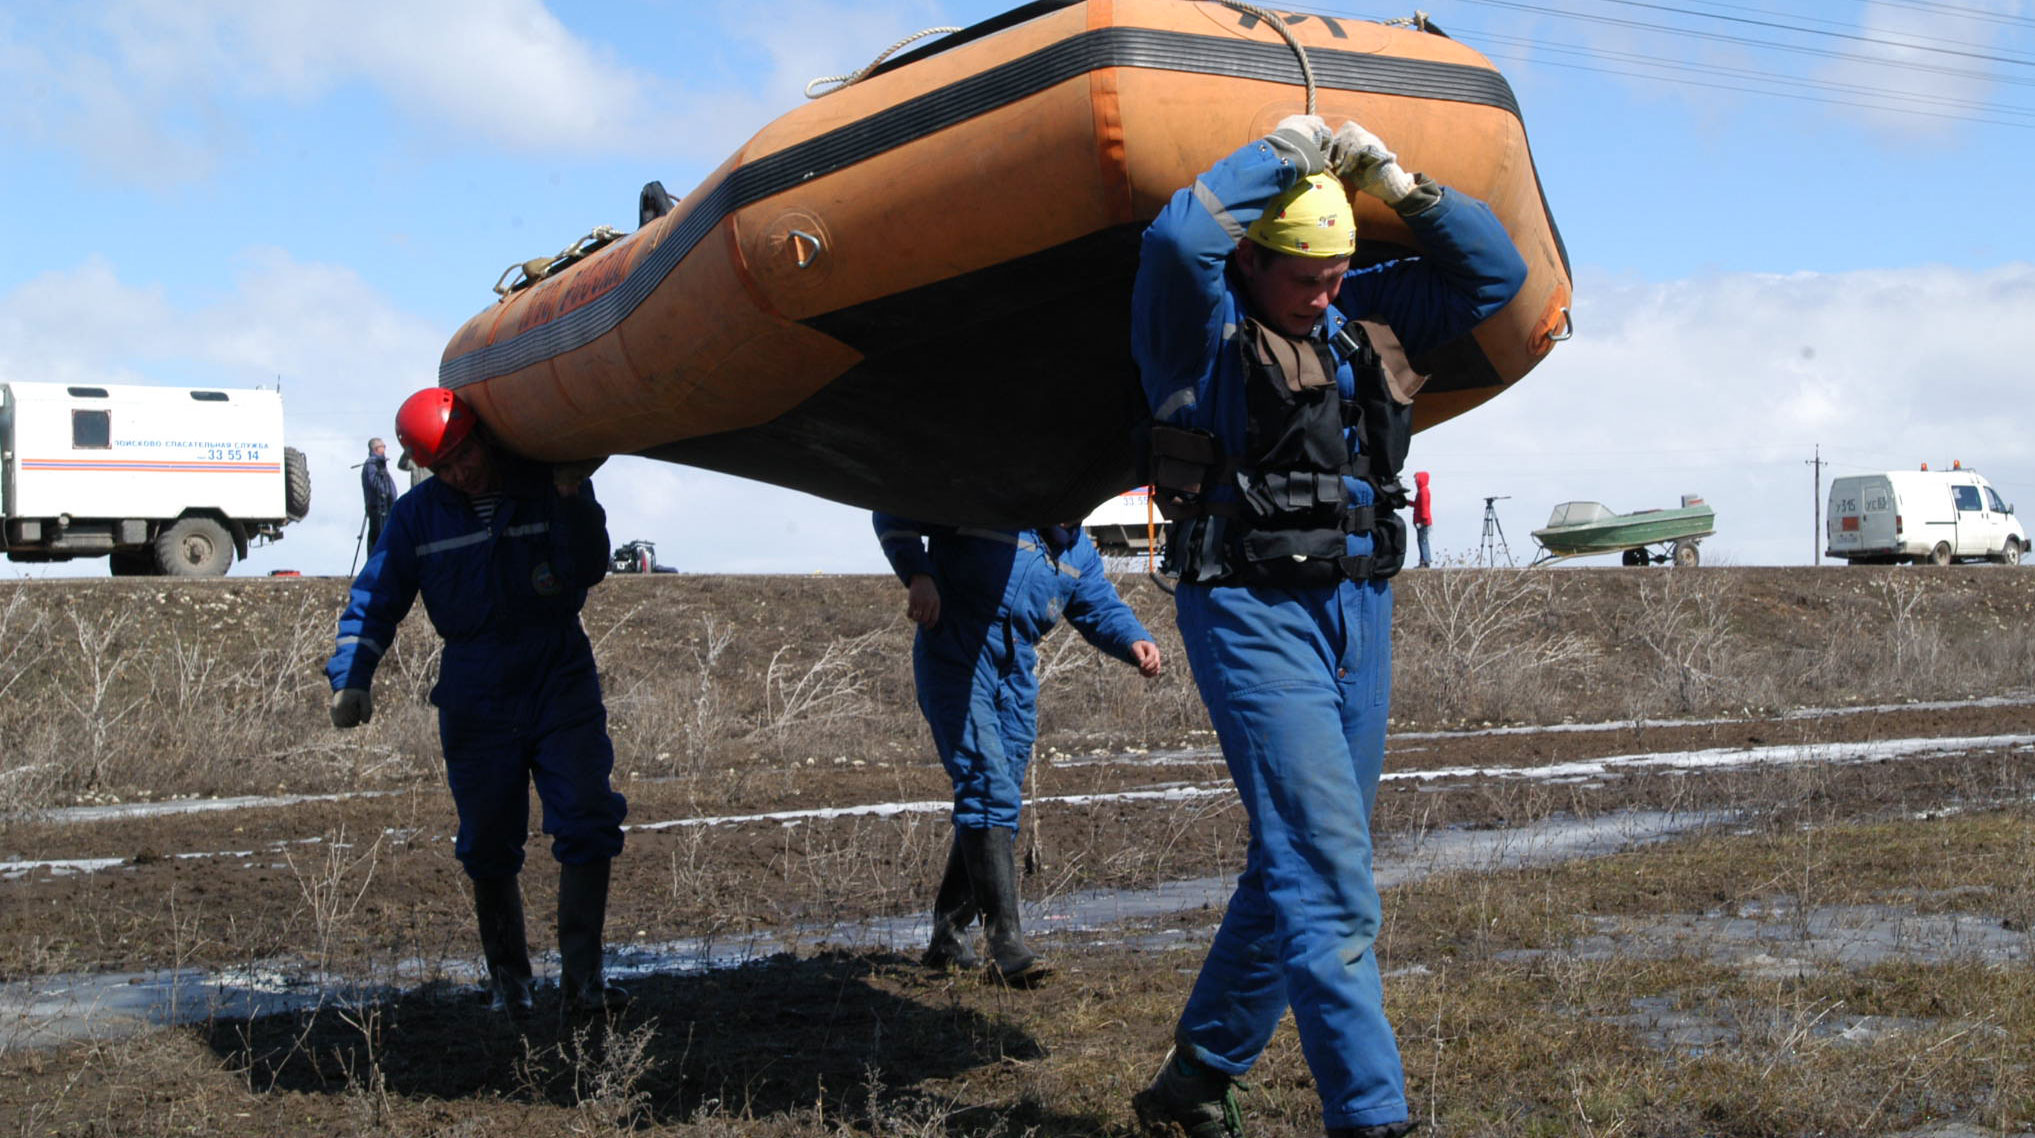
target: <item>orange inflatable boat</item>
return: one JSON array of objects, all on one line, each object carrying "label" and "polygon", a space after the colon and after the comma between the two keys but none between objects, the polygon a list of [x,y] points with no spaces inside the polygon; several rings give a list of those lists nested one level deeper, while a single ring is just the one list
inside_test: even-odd
[{"label": "orange inflatable boat", "polygon": [[[772,121],[679,204],[647,186],[641,228],[626,237],[604,232],[554,263],[531,262],[523,282],[457,332],[442,357],[441,384],[462,391],[508,446],[547,461],[629,452],[742,475],[853,504],[936,521],[1023,525],[1072,518],[1136,481],[1145,404],[1130,356],[1128,307],[1141,230],[1173,193],[1230,151],[1305,107],[1299,55],[1273,26],[1220,4],[1179,0],[1044,0],[895,57],[867,77]],[[1472,333],[1413,363],[1428,377],[1415,402],[1417,428],[1463,413],[1526,374],[1566,332],[1570,276],[1509,85],[1481,55],[1437,33],[1334,18],[1292,15],[1287,24],[1310,60],[1322,116],[1357,119],[1390,143],[1405,165],[1490,203],[1527,259],[1531,276],[1519,297]],[[1360,197],[1360,261],[1406,254],[1413,240],[1389,208]]]}]

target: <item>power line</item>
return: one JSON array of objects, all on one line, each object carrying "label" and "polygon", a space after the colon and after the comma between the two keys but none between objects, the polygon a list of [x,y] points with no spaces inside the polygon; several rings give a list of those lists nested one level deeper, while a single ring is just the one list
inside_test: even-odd
[{"label": "power line", "polygon": [[1923,0],[1877,0],[1882,5],[1935,14],[1947,14],[1957,17],[2014,26],[2035,28],[2035,18],[2021,16],[2010,13],[1993,12],[1964,5]]},{"label": "power line", "polygon": [[[1548,66],[1704,88],[1770,96],[1833,105],[1858,107],[1857,101],[1718,83],[1624,71],[1615,69],[1546,60],[1535,60],[1527,56],[1489,51],[1492,56]],[[1886,105],[1875,105],[1872,109],[1895,113],[1989,125],[2035,129],[2035,122],[2025,123]]]},{"label": "power line", "polygon": [[[1880,6],[1902,8],[1937,15],[1945,15],[2013,26],[2035,27],[2035,19],[2008,14],[1988,12],[1966,6],[1944,3],[1931,3],[1926,0],[1876,0]],[[1748,12],[1763,15],[1783,15],[1808,22],[1836,26],[1845,26],[1847,22],[1772,10],[1751,5],[1731,3],[1726,0],[1691,0],[1709,7]],[[1964,41],[1955,40],[1945,37],[1918,37],[1943,42],[1974,46]]]},{"label": "power line", "polygon": [[1534,14],[1608,25],[1632,30],[1661,33],[1680,38],[1692,38],[1741,46],[1864,63],[1869,65],[2013,85],[2035,86],[2035,77],[2000,76],[1987,72],[1783,42],[1601,15],[1568,12],[1518,0],[1465,0],[1471,3]]},{"label": "power line", "polygon": [[[1751,69],[1668,60],[1658,56],[1534,40],[1495,33],[1480,33],[1481,38],[1529,49],[1619,61],[1638,66],[1738,78],[1759,83],[1794,87],[1881,100],[1898,98],[1944,108],[1995,114],[2035,116],[2035,108],[2013,107],[1985,101],[1916,92],[1896,92],[1861,84],[1785,76]],[[1763,87],[1724,86],[1728,89],[1757,94],[1779,93]],[[1609,74],[1677,81],[1668,76],[1654,76],[1592,68]],[[1902,112],[1908,108],[1874,102],[1874,108]],[[1994,122],[1983,117],[1953,116],[1976,122]],[[1857,105],[1856,99],[1847,99],[1847,105]],[[1516,56],[1501,56],[1505,58],[1531,58]]]},{"label": "power line", "polygon": [[[1602,0],[1602,2],[1681,15],[1729,22],[1812,35],[1817,35],[1907,49],[1936,52],[1993,62],[2035,67],[2035,61],[1958,48],[1934,47],[1923,44],[1854,33],[1831,31],[1751,18],[1710,13],[1640,0]],[[1945,43],[1960,42],[1936,37],[1914,37]]]}]

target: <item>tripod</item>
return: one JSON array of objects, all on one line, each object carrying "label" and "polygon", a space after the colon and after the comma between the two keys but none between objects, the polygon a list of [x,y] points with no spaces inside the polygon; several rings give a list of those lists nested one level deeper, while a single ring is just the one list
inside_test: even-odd
[{"label": "tripod", "polygon": [[368,527],[368,519],[364,514],[357,534],[356,543],[353,559],[350,564],[348,576],[352,577],[358,565],[366,531]]},{"label": "tripod", "polygon": [[1485,508],[1483,518],[1483,528],[1478,561],[1479,565],[1496,566],[1498,556],[1502,554],[1506,565],[1510,567],[1514,565],[1495,507],[1495,501],[1509,498],[1509,496],[1489,496],[1484,498]]}]

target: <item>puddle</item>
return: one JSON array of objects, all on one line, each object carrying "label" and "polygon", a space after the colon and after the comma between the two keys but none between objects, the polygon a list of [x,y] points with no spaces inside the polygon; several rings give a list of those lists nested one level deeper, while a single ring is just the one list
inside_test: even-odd
[{"label": "puddle", "polygon": [[1868,1046],[1897,1036],[1939,1029],[1940,1021],[1907,1017],[1841,1014],[1836,1004],[1808,1012],[1766,1004],[1755,1008],[1731,1004],[1706,1003],[1700,1008],[1679,1007],[1672,997],[1632,998],[1629,1013],[1590,1016],[1593,1021],[1627,1028],[1641,1043],[1656,1050],[1677,1052],[1687,1057],[1698,1057],[1715,1048],[1740,1046],[1750,1037],[1759,1046],[1793,1050],[1819,1046]]},{"label": "puddle", "polygon": [[[2000,918],[1966,913],[1920,913],[1903,906],[1873,905],[1797,907],[1790,899],[1782,898],[1725,913],[1639,918],[1607,916],[1590,919],[1595,931],[1555,952],[1579,960],[1694,955],[1736,967],[1752,977],[1774,980],[1792,979],[1832,967],[1855,970],[1892,960],[1936,964],[1976,960],[1993,966],[2035,960],[2035,940],[2028,931],[2003,928]],[[1522,959],[1546,955],[1549,950],[1521,950],[1508,957]]]},{"label": "puddle", "polygon": [[[188,971],[62,975],[0,985],[0,1047],[51,1046],[67,1041],[129,1033],[143,1026],[242,1018],[378,998],[400,989],[436,981],[478,982],[477,959],[405,960],[369,982],[341,983],[301,961],[278,960],[218,973]],[[1732,820],[1723,815],[1647,813],[1558,820],[1514,829],[1438,830],[1380,843],[1374,873],[1382,888],[1453,871],[1490,871],[1590,857]],[[839,924],[613,945],[607,967],[613,976],[683,974],[732,967],[784,952],[829,948],[894,950],[916,956],[929,934],[928,918],[918,914]],[[1120,924],[1224,905],[1234,878],[1222,876],[1167,882],[1148,889],[1073,892],[1027,907],[1026,925],[1034,934],[1053,940],[1078,937],[1088,943],[1186,947],[1205,942],[1208,929],[1166,930],[1127,936],[1116,931]],[[555,956],[534,958],[540,975],[556,975]]]},{"label": "puddle", "polygon": [[[1998,735],[1957,738],[1922,738],[1843,743],[1800,744],[1636,754],[1524,767],[1463,767],[1386,771],[1384,781],[1413,780],[1441,787],[1476,777],[1571,783],[1613,778],[1630,771],[1669,770],[1696,773],[1760,766],[1874,762],[1985,750],[2021,750],[2035,747],[2035,735]],[[712,827],[769,822],[791,827],[812,820],[945,813],[952,808],[947,800],[923,800],[714,816],[697,816],[626,825],[627,830],[652,831],[686,827]],[[1234,793],[1227,781],[1209,784],[1175,783],[1119,792],[1041,797],[1030,801],[1034,809],[1055,804],[1080,805],[1115,802],[1175,802],[1228,797]],[[0,862],[0,877],[16,876],[42,866],[67,872],[93,872],[126,864],[125,859],[97,859]],[[192,852],[172,857],[247,856],[240,853]]]},{"label": "puddle", "polygon": [[1746,748],[1717,748],[1677,752],[1651,752],[1525,767],[1454,767],[1385,772],[1384,780],[1415,779],[1425,781],[1487,777],[1564,781],[1614,776],[1621,772],[1653,768],[1694,772],[1748,767],[1843,763],[1852,764],[1985,750],[2017,750],[2035,745],[2035,735],[2018,734],[1953,738],[1937,737],[1851,742],[1777,745]]},{"label": "puddle", "polygon": [[68,807],[39,810],[22,816],[39,822],[84,823],[113,820],[160,817],[181,814],[286,807],[309,803],[334,802],[397,795],[405,792],[397,790],[307,795],[249,796],[205,799],[184,799],[155,802],[126,803]]}]

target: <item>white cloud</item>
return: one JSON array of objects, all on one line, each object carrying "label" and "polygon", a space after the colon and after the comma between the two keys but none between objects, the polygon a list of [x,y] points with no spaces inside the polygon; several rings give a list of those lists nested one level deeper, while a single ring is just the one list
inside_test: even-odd
[{"label": "white cloud", "polygon": [[1533,551],[1529,534],[1561,500],[1594,499],[1621,510],[1677,505],[1681,493],[1700,493],[1718,510],[1718,535],[1704,546],[1707,557],[1746,563],[1801,563],[1815,553],[1812,453],[1822,447],[1824,487],[1835,474],[1960,460],[1981,470],[2035,515],[2035,442],[2026,408],[2026,361],[2035,351],[2035,265],[2019,263],[1977,273],[1938,267],[1833,274],[1737,275],[1652,285],[1584,278],[1577,289],[1579,334],[1508,393],[1457,420],[1415,438],[1410,465],[1433,472],[1435,490],[1446,508],[1437,515],[1436,542],[1461,554],[1478,548],[1483,495],[1511,495],[1498,508],[1514,555],[1522,560]]},{"label": "white cloud", "polygon": [[242,139],[245,125],[264,103],[312,103],[356,83],[378,92],[400,123],[438,145],[468,142],[552,155],[640,153],[716,160],[766,118],[757,99],[733,90],[688,92],[682,77],[663,78],[626,65],[610,49],[578,37],[538,0],[439,0],[426,4],[376,0],[334,5],[313,0],[120,0],[109,5],[52,5],[45,24],[16,20],[0,27],[0,81],[32,98],[8,100],[0,125],[40,144],[76,148],[96,170],[129,172],[146,168],[154,185],[201,179]]}]

